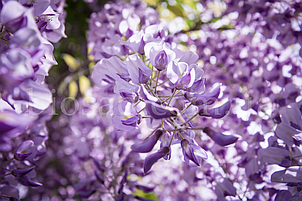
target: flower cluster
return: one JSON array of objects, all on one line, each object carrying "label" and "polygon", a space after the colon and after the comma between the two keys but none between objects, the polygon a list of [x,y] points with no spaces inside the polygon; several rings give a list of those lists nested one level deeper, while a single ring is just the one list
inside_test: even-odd
[{"label": "flower cluster", "polygon": [[[45,0],[39,1],[0,1],[0,53],[0,159],[1,163],[0,178],[0,200],[49,200],[53,201],[98,200],[134,201],[157,200],[260,200],[299,200],[302,194],[301,166],[302,162],[302,134],[301,23],[301,3],[297,0],[261,0],[191,1],[187,4],[183,0],[157,2],[132,0],[128,3],[121,1],[109,2],[102,6],[102,2],[91,0],[80,1],[93,11],[88,20],[89,28],[87,35],[88,58],[85,62],[75,59],[70,55],[64,58],[71,72],[60,74],[58,93],[54,99],[44,80],[55,63],[52,42],[57,42],[64,34],[64,1]],[[68,85],[69,97],[63,95]],[[76,12],[87,10],[81,7]]]},{"label": "flower cluster", "polygon": [[0,197],[15,200],[19,199],[19,193],[16,187],[16,181],[26,186],[40,186],[43,185],[33,180],[35,176],[34,169],[36,162],[46,151],[45,146],[45,142],[48,138],[47,130],[44,123],[51,118],[52,111],[49,107],[52,101],[52,94],[45,84],[45,79],[51,67],[56,64],[53,54],[53,46],[50,42],[57,42],[61,37],[65,37],[64,30],[64,9],[65,1],[39,1],[35,2],[27,1],[0,1],[0,24],[1,28],[0,37],[0,89],[1,97],[0,101],[1,131],[0,137],[1,165],[0,184],[1,182]]}]

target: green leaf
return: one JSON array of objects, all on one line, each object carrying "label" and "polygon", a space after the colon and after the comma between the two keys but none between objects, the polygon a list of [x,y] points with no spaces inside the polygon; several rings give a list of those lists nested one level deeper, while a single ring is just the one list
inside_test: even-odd
[{"label": "green leaf", "polygon": [[150,192],[146,193],[143,191],[137,188],[135,189],[135,193],[132,194],[135,196],[136,196],[147,199],[152,200],[158,200],[158,199],[157,195],[153,192]]},{"label": "green leaf", "polygon": [[178,5],[172,6],[168,4],[167,7],[167,9],[171,11],[174,15],[179,16],[183,18],[185,17],[185,13],[183,7],[180,5]]}]

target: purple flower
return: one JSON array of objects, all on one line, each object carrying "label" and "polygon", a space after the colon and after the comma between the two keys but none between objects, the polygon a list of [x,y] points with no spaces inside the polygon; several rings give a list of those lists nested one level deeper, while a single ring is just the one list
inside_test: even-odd
[{"label": "purple flower", "polygon": [[214,130],[208,127],[205,127],[203,130],[215,143],[221,146],[226,146],[235,143],[238,139],[238,137],[231,135],[226,135],[222,133],[214,131]]},{"label": "purple flower", "polygon": [[153,117],[155,119],[161,119],[170,117],[179,115],[178,114],[178,110],[175,108],[170,107],[157,104],[157,103],[150,101],[146,101],[146,107],[147,113]]},{"label": "purple flower", "polygon": [[138,101],[139,97],[137,93],[123,89],[121,89],[120,92],[120,96],[124,98],[124,100],[130,102],[130,103],[134,103]]},{"label": "purple flower", "polygon": [[14,158],[15,156],[15,159],[22,161],[24,160],[31,155],[35,153],[36,150],[34,148],[34,142],[32,140],[29,140],[22,142],[17,149]]},{"label": "purple flower", "polygon": [[171,61],[173,62],[170,62],[167,68],[167,76],[177,89],[183,89],[190,88],[193,84],[195,80],[195,69],[193,68],[189,68],[189,66],[187,63],[183,62]]},{"label": "purple flower", "polygon": [[5,3],[1,11],[0,18],[1,22],[6,28],[8,30],[13,33],[19,29],[25,26],[27,22],[24,15],[25,15],[25,12],[29,10],[28,9],[22,6],[19,2],[15,1],[9,1]]},{"label": "purple flower", "polygon": [[133,83],[136,84],[145,84],[149,79],[152,73],[152,70],[146,66],[144,62],[141,60],[137,54],[132,54],[134,55],[129,55],[127,59],[126,58],[126,63],[128,70],[130,76]]},{"label": "purple flower", "polygon": [[114,93],[119,94],[122,89],[129,91],[136,92],[138,92],[139,88],[138,86],[133,85],[128,82],[131,79],[128,73],[128,70],[126,64],[119,59],[118,57],[114,56],[107,59],[103,59],[98,62],[95,66],[91,76],[92,80],[94,81],[96,85],[100,87],[104,87],[102,80],[110,84],[114,84]]},{"label": "purple flower", "polygon": [[138,144],[135,144],[131,146],[132,151],[142,153],[146,153],[151,151],[163,133],[163,131],[161,130],[157,130],[152,136],[146,139],[142,142]]},{"label": "purple flower", "polygon": [[196,145],[192,139],[191,142],[187,139],[183,139],[181,140],[182,154],[183,152],[185,162],[189,165],[194,166],[200,166],[202,161],[202,159],[207,159],[207,155],[205,151],[199,146],[197,144]]},{"label": "purple flower", "polygon": [[148,173],[151,168],[159,159],[164,157],[165,155],[169,153],[170,149],[169,147],[164,147],[160,148],[157,152],[150,155],[145,158],[143,166],[144,172],[145,174]]},{"label": "purple flower", "polygon": [[122,11],[122,15],[125,20],[122,20],[119,25],[119,31],[124,35],[127,37],[129,37],[133,34],[128,34],[131,33],[136,32],[139,24],[140,22],[140,17],[135,13],[135,9],[134,7],[130,7],[128,8],[124,8]]},{"label": "purple flower", "polygon": [[144,49],[146,57],[150,59],[151,64],[158,70],[160,71],[166,69],[168,64],[176,58],[176,53],[172,50],[170,48],[168,44],[161,41],[162,42],[151,42],[146,44]]},{"label": "purple flower", "polygon": [[137,127],[141,120],[141,116],[140,116],[132,105],[131,103],[123,101],[118,103],[114,106],[113,111],[112,122],[114,126],[118,129],[128,131],[132,131]]},{"label": "purple flower", "polygon": [[133,51],[138,53],[142,55],[144,54],[144,50],[145,42],[143,39],[144,35],[144,33],[142,30],[138,32],[133,34],[128,40],[127,39],[126,45],[132,49]]},{"label": "purple flower", "polygon": [[185,93],[185,98],[191,102],[192,104],[197,106],[207,104],[205,105],[210,105],[214,103],[217,99],[220,93],[220,88],[221,84],[217,84],[213,85],[210,91],[206,93],[202,94],[193,94],[193,95],[190,93],[189,92]]}]

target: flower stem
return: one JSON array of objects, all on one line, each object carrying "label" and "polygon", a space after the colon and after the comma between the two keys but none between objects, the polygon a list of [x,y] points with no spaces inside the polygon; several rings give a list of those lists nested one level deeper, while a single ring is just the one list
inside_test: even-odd
[{"label": "flower stem", "polygon": [[155,89],[154,93],[157,94],[157,87],[160,74],[160,71],[158,71],[155,85]]}]

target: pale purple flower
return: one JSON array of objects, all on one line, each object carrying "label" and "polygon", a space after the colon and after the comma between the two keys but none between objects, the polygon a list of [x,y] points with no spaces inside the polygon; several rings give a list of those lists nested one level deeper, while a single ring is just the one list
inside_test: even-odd
[{"label": "pale purple flower", "polygon": [[134,55],[129,55],[127,59],[126,60],[126,65],[128,69],[129,74],[131,79],[134,84],[144,84],[149,80],[152,73],[152,70],[148,67],[146,65],[139,57],[137,54],[132,54]]},{"label": "pale purple flower", "polygon": [[112,122],[114,126],[118,129],[128,131],[132,131],[137,128],[139,123],[140,123],[141,119],[140,115],[138,114],[136,110],[131,103],[127,102],[123,101],[125,102],[120,102],[116,104],[113,108]]},{"label": "pale purple flower", "polygon": [[133,51],[138,53],[142,55],[144,54],[144,51],[145,41],[143,40],[144,36],[145,35],[143,30],[142,30],[138,32],[133,34],[126,42],[125,44],[133,50]]},{"label": "pale purple flower", "polygon": [[202,159],[206,159],[208,158],[206,152],[199,146],[193,141],[195,140],[182,139],[181,142],[182,152],[184,156],[184,159],[187,164],[191,166],[200,166],[202,161]]},{"label": "pale purple flower", "polygon": [[33,154],[35,155],[36,150],[35,150],[34,146],[34,142],[31,140],[26,140],[28,141],[23,141],[19,146],[16,151],[15,154],[14,158],[18,160],[22,161],[29,157],[29,156]]},{"label": "pale purple flower", "polygon": [[106,38],[103,44],[102,43],[102,48],[103,52],[107,54],[112,55],[122,56],[127,54],[128,52],[128,50],[124,45],[120,35],[116,34],[110,38]]},{"label": "pale purple flower", "polygon": [[144,49],[146,57],[149,59],[150,59],[151,64],[158,70],[160,71],[166,69],[168,64],[176,58],[176,53],[172,50],[171,49],[169,44],[162,41],[160,42],[151,42],[146,44]]},{"label": "pale purple flower", "polygon": [[133,33],[137,31],[140,20],[139,16],[135,13],[135,9],[132,7],[128,8],[124,8],[122,11],[122,15],[124,19],[124,20],[121,21],[119,25],[119,31],[124,35],[127,37],[130,37]]},{"label": "pale purple flower", "polygon": [[190,101],[193,105],[198,105],[196,106],[207,104],[205,105],[210,105],[214,103],[217,99],[220,93],[220,90],[221,84],[216,84],[212,86],[211,90],[203,94],[195,94],[197,93],[192,94],[188,92],[185,93],[185,98]]}]

